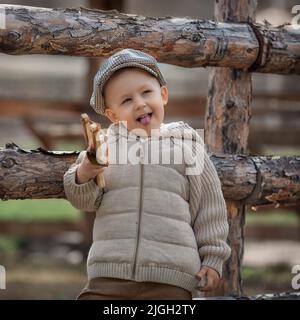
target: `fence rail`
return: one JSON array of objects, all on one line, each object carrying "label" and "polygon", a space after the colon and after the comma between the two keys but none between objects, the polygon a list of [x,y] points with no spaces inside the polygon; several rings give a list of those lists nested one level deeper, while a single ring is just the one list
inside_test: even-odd
[{"label": "fence rail", "polygon": [[292,74],[300,74],[300,32],[292,25],[288,24],[276,27],[254,23],[219,23],[209,20],[202,20],[167,16],[155,18],[131,14],[122,14],[115,10],[108,11],[94,10],[86,8],[61,8],[57,9],[12,5],[0,5],[0,9],[4,14],[5,28],[0,29],[0,52],[13,55],[34,54],[49,54],[94,57],[105,57],[122,48],[129,47],[142,50],[156,57],[159,62],[172,64],[185,67],[227,67],[265,73]]},{"label": "fence rail", "polygon": [[[260,205],[272,204],[277,205],[283,204],[295,205],[300,204],[300,157],[294,156],[280,157],[264,156],[212,154],[211,158],[217,170],[222,186],[225,199],[231,201],[244,201],[245,204]],[[75,162],[79,152],[59,152],[59,153],[48,151],[39,148],[35,150],[26,150],[20,149],[16,144],[7,144],[5,149],[0,149],[0,198],[4,200],[13,199],[31,199],[54,198],[64,198],[63,181],[63,175],[71,164]]]}]

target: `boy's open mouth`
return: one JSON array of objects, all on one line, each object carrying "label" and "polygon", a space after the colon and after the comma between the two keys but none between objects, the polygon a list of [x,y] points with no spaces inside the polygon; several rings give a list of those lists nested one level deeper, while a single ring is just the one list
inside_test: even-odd
[{"label": "boy's open mouth", "polygon": [[137,121],[144,125],[146,125],[150,123],[152,117],[152,113],[147,113],[141,116],[136,119]]}]

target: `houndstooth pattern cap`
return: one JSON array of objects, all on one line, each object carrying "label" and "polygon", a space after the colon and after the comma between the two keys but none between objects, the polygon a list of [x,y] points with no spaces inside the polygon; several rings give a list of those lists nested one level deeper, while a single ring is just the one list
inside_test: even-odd
[{"label": "houndstooth pattern cap", "polygon": [[157,78],[161,86],[166,85],[166,82],[158,66],[157,60],[152,56],[141,51],[132,49],[124,49],[109,57],[100,67],[96,74],[94,78],[93,93],[90,100],[90,104],[97,114],[104,115],[105,106],[104,102],[103,93],[103,89],[105,84],[113,74],[116,71],[122,68],[129,67],[135,67],[143,69],[147,71],[153,75]]}]

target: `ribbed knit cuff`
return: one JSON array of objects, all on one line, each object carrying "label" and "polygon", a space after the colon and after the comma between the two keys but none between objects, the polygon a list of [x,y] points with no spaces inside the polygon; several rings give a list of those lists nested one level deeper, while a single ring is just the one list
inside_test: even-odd
[{"label": "ribbed knit cuff", "polygon": [[220,257],[212,255],[208,255],[204,257],[202,264],[202,266],[206,266],[211,268],[218,272],[221,279],[222,276],[222,273],[223,259],[220,258]]},{"label": "ribbed knit cuff", "polygon": [[71,192],[77,195],[80,194],[88,194],[94,192],[99,188],[93,179],[85,183],[81,184],[77,184],[76,181],[76,171],[79,166],[78,164],[67,171],[64,176],[64,184],[71,188]]}]

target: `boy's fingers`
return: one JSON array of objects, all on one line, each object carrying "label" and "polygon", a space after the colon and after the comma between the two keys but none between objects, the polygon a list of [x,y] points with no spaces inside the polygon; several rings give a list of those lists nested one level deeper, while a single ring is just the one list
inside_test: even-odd
[{"label": "boy's fingers", "polygon": [[104,168],[102,167],[98,168],[93,169],[95,170],[94,173],[97,174],[102,173],[104,170]]},{"label": "boy's fingers", "polygon": [[207,272],[207,270],[205,269],[201,269],[196,275],[196,276],[200,281],[201,279]]},{"label": "boy's fingers", "polygon": [[202,286],[198,286],[199,290],[202,291],[209,291],[213,290],[213,279],[211,277],[207,277],[207,281],[206,285]]},{"label": "boy's fingers", "polygon": [[86,170],[92,170],[96,173],[103,172],[104,168],[103,166],[97,163],[95,163],[91,162],[88,155],[86,153],[85,157],[84,162],[85,167],[89,168]]},{"label": "boy's fingers", "polygon": [[216,288],[218,284],[218,280],[215,276],[214,273],[210,272],[210,270],[206,268],[202,268],[198,273],[196,276],[200,281],[197,287],[200,291],[210,291],[216,289]]},{"label": "boy's fingers", "polygon": [[213,277],[209,277],[208,275],[207,280],[207,288],[208,286],[209,290],[212,290],[214,286],[214,284]]},{"label": "boy's fingers", "polygon": [[90,167],[89,165],[91,171],[93,171],[95,173],[99,173],[104,171],[104,167],[98,164],[96,164],[90,163]]},{"label": "boy's fingers", "polygon": [[205,271],[206,270],[200,270],[202,271],[198,273],[197,276],[196,276],[199,281],[197,285],[197,289],[201,290],[207,286],[207,275]]},{"label": "boy's fingers", "polygon": [[207,285],[203,287],[199,287],[200,291],[204,291],[206,292],[211,291],[217,289],[219,281],[213,277],[206,277],[208,278],[207,281]]}]

